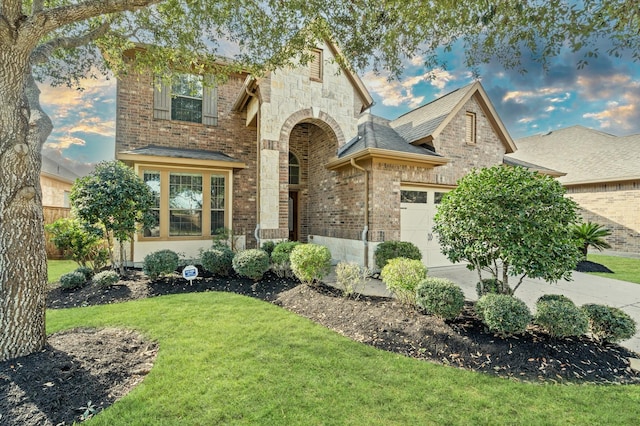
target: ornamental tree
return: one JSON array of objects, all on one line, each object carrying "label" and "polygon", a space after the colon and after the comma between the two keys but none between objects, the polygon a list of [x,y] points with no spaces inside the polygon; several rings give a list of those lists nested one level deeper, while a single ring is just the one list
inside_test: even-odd
[{"label": "ornamental tree", "polygon": [[[404,57],[422,56],[426,67],[439,64],[437,53],[462,40],[469,66],[496,59],[508,66],[521,68],[520,58],[523,51],[543,61],[564,46],[574,50],[586,49],[586,55],[598,53],[595,47],[604,33],[611,40],[609,54],[616,55],[626,48],[637,58],[640,22],[635,1],[584,0],[575,4],[563,2],[514,2],[507,0],[480,2],[453,2],[449,0],[386,2],[347,0],[263,1],[206,0],[0,0],[0,194],[0,361],[38,351],[45,346],[44,312],[47,277],[39,172],[41,166],[40,151],[54,125],[40,106],[37,81],[74,86],[83,77],[109,71],[117,75],[126,69],[123,52],[137,45],[147,46],[126,64],[133,68],[145,68],[168,79],[171,65],[199,72],[212,64],[220,77],[241,68],[255,74],[285,66],[308,63],[312,55],[301,54],[324,38],[334,38],[345,55],[337,60],[359,68],[387,69],[395,76],[401,72]],[[216,61],[219,42],[237,46],[238,53],[234,58]]]},{"label": "ornamental tree", "polygon": [[[133,169],[118,161],[100,162],[91,174],[77,180],[72,187],[70,198],[74,210],[78,218],[88,223],[97,224],[104,230],[112,266],[119,265],[121,275],[124,275],[124,243],[131,240],[133,233],[139,230],[141,226],[151,226],[154,219],[151,212],[155,199],[153,193],[140,177],[135,173]],[[119,242],[120,252],[120,257],[117,263],[114,257],[113,252],[113,237]]]},{"label": "ornamental tree", "polygon": [[442,252],[453,262],[469,261],[469,269],[477,271],[480,284],[483,278],[482,273],[489,272],[493,278],[501,280],[508,289],[509,276],[520,276],[513,292],[519,287],[525,277],[540,278],[550,282],[571,278],[571,272],[581,257],[570,227],[577,219],[575,202],[564,196],[565,190],[559,182],[550,177],[519,167],[495,166],[490,168],[476,169],[458,181],[458,186],[444,197],[435,216],[434,231],[438,233]]}]

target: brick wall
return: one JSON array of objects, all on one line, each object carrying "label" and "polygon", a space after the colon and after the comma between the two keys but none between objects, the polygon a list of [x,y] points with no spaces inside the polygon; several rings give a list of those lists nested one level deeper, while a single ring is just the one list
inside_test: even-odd
[{"label": "brick wall", "polygon": [[631,253],[640,253],[640,215],[638,214],[640,205],[640,182],[631,182],[627,183],[617,183],[593,185],[584,185],[567,188],[567,195],[580,205],[580,213],[584,221],[590,221],[601,225],[611,230],[613,234],[605,239],[612,246],[612,250]]},{"label": "brick wall", "polygon": [[225,84],[218,87],[218,125],[214,126],[176,121],[153,119],[153,81],[151,75],[141,75],[131,74],[122,77],[118,82],[117,99],[116,152],[125,151],[150,145],[156,145],[176,148],[197,149],[220,151],[245,163],[248,168],[234,172],[233,187],[233,222],[232,227],[246,235],[249,248],[255,246],[253,231],[256,225],[256,178],[257,138],[256,129],[246,127],[244,117],[232,111],[232,105],[241,89],[245,75],[232,75]]}]

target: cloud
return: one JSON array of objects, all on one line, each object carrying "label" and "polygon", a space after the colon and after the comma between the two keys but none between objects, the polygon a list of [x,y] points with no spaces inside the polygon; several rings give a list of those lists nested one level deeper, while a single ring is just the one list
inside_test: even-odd
[{"label": "cloud", "polygon": [[599,122],[600,129],[612,129],[638,132],[638,127],[637,120],[640,115],[636,104],[629,104],[619,105],[615,103],[610,103],[609,108],[595,113],[589,113],[583,114],[583,117],[589,119],[593,119]]}]

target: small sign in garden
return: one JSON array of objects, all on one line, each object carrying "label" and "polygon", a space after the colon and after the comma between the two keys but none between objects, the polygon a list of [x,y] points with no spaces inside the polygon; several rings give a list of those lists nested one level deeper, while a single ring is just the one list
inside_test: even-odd
[{"label": "small sign in garden", "polygon": [[195,279],[198,275],[198,268],[193,265],[187,265],[189,266],[185,266],[182,272],[182,274],[183,278],[187,280],[191,283],[193,279]]}]

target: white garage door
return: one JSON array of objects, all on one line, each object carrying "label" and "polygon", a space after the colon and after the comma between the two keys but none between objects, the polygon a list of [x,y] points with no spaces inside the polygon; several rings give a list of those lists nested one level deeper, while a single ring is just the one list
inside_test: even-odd
[{"label": "white garage door", "polygon": [[449,190],[441,188],[402,188],[401,193],[401,240],[412,242],[421,250],[423,257],[423,261],[428,267],[447,266],[452,264],[440,251],[440,247],[437,234],[433,233],[433,227],[434,223],[433,219],[437,211],[437,207],[442,197]]}]

